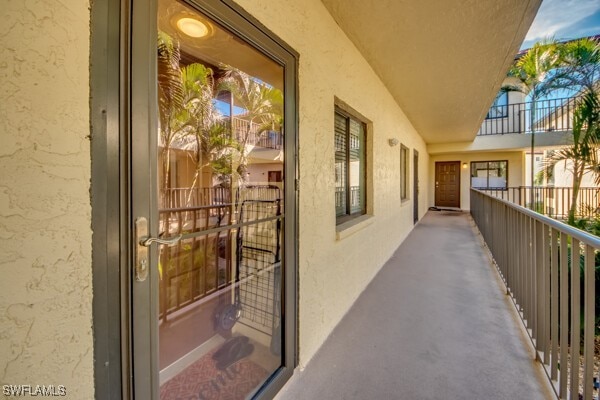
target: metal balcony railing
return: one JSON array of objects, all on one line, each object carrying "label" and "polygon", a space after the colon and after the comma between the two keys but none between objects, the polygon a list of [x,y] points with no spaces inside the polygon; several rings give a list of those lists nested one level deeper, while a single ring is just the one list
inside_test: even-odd
[{"label": "metal balcony railing", "polygon": [[595,273],[600,264],[596,261],[600,244],[600,238],[589,234],[515,204],[472,189],[471,194],[471,214],[491,253],[500,275],[536,350],[536,354],[560,399],[595,399],[594,386],[599,372],[593,368],[599,361],[595,350],[596,318],[600,310],[596,296],[598,281]]},{"label": "metal balcony railing", "polygon": [[[255,203],[276,206],[277,216],[281,215],[283,208],[282,189],[273,185],[248,185],[234,190],[227,188],[176,188],[162,191],[163,201],[168,202],[167,206],[159,209],[159,236],[170,238],[183,234],[183,239],[172,245],[160,245],[159,250],[160,292],[159,317],[163,322],[180,310],[214,294],[233,283],[233,268],[240,255],[239,242],[235,240],[243,226],[251,225],[263,234],[273,221],[261,222],[259,218],[265,218],[256,212],[248,218],[248,210],[253,211],[248,205]],[[246,217],[242,219],[242,210],[245,206]],[[251,236],[246,232],[246,240]],[[263,244],[269,241],[263,238]]]},{"label": "metal balcony railing", "polygon": [[[567,219],[568,213],[572,203],[572,197],[573,191],[572,187],[529,187],[521,186],[519,187],[511,187],[504,189],[493,189],[481,190],[485,193],[511,202],[556,219]],[[600,188],[594,187],[580,187],[579,192],[575,216],[579,218],[594,218],[600,214]]]},{"label": "metal balcony railing", "polygon": [[177,208],[194,207],[212,205],[230,204],[232,200],[231,197],[231,189],[224,187],[199,187],[189,188],[184,188],[160,189],[159,207],[164,208]]},{"label": "metal balcony railing", "polygon": [[[572,123],[573,111],[581,101],[579,97],[566,98],[538,101],[534,103],[528,102],[497,106],[493,106],[488,114],[488,118],[484,120],[477,134],[481,136],[487,135],[561,131],[568,131],[572,129]],[[531,119],[533,112],[533,125]]]},{"label": "metal balcony railing", "polygon": [[281,189],[276,185],[270,185],[248,184],[241,188],[233,189],[225,187],[215,187],[173,188],[160,190],[159,206],[163,209],[172,208],[189,208],[205,206],[231,205],[232,201],[239,202],[241,196],[249,196],[256,199],[270,200],[281,199]]},{"label": "metal balcony railing", "polygon": [[159,318],[164,321],[172,314],[224,288],[232,282],[232,244],[235,240],[235,229],[230,228],[232,220],[232,208],[230,204],[180,208],[159,209],[159,229],[161,236],[172,237],[183,234],[189,235],[174,245],[161,245],[159,249],[160,291]]},{"label": "metal balcony railing", "polygon": [[263,131],[260,130],[260,125],[246,120],[234,117],[231,121],[232,129],[233,134],[237,141],[249,145],[273,149],[283,149],[283,136],[281,132],[273,130]]}]

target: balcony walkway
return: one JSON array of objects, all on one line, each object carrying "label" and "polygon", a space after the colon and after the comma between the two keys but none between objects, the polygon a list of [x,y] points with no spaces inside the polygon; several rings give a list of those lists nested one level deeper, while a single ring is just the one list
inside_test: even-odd
[{"label": "balcony walkway", "polygon": [[504,293],[500,281],[472,227],[473,223],[467,213],[429,212],[420,222],[362,294],[304,370],[296,373],[278,395],[276,400],[299,399],[415,399],[555,399],[539,365],[534,360],[534,353],[509,299]]}]

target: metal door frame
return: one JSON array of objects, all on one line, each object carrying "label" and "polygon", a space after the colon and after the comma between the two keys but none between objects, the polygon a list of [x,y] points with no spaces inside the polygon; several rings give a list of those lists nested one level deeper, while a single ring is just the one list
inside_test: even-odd
[{"label": "metal door frame", "polygon": [[413,208],[413,223],[416,224],[419,219],[418,211],[419,193],[419,179],[418,175],[419,167],[418,162],[419,164],[419,154],[417,150],[413,148]]},{"label": "metal door frame", "polygon": [[[91,12],[91,48],[90,103],[92,170],[91,194],[93,239],[92,243],[94,357],[95,398],[152,398],[157,387],[153,380],[158,373],[135,376],[132,364],[150,365],[156,372],[156,354],[133,353],[132,344],[144,341],[140,334],[134,343],[130,311],[133,304],[144,304],[144,309],[135,308],[138,313],[151,313],[157,306],[157,296],[152,296],[152,285],[157,285],[156,274],[144,290],[131,291],[131,271],[133,223],[132,207],[152,209],[152,187],[133,187],[140,178],[131,175],[144,168],[150,171],[150,182],[156,181],[157,166],[148,157],[130,157],[131,151],[142,152],[156,147],[157,135],[147,135],[143,143],[137,142],[132,146],[131,132],[132,122],[138,130],[152,131],[156,115],[155,63],[147,61],[155,59],[156,1],[136,2],[129,0],[98,0],[93,2]],[[285,331],[283,365],[259,391],[257,397],[272,398],[291,376],[297,363],[297,282],[298,182],[297,154],[298,142],[297,86],[298,54],[263,25],[230,0],[206,0],[201,2],[188,0],[189,4],[214,19],[280,64],[284,65],[285,108],[284,112],[285,130],[284,164],[286,213],[284,219],[285,289],[283,294]],[[147,192],[146,200],[137,199],[134,205],[130,194],[134,191]],[[156,327],[147,326],[152,333],[143,346],[157,346],[151,342],[156,334]],[[139,76],[146,76],[148,81],[130,79],[132,69]],[[150,391],[134,393],[134,387],[149,387]],[[145,110],[142,116],[136,110]],[[139,44],[130,47],[132,41]],[[131,165],[133,159],[138,165]]]}]

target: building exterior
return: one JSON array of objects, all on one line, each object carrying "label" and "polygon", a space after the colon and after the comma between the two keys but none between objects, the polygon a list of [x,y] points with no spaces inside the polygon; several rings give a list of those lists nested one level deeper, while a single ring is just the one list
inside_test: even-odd
[{"label": "building exterior", "polygon": [[[531,186],[531,136],[535,137],[534,162],[534,177],[543,169],[549,153],[567,145],[572,142],[572,111],[576,107],[577,97],[561,99],[539,101],[536,105],[533,130],[529,121],[532,111],[532,107],[523,94],[518,92],[500,92],[485,118],[475,139],[469,142],[445,144],[430,144],[428,150],[433,162],[430,169],[431,179],[435,179],[435,163],[452,162],[462,165],[462,171],[460,175],[461,191],[459,208],[469,209],[469,189],[473,187],[493,190]],[[535,186],[550,186],[563,187],[570,186],[570,171],[566,163],[558,163],[550,180],[544,179]],[[583,186],[594,187],[592,174],[586,174]],[[504,84],[511,84],[511,78],[506,78]],[[435,198],[435,189],[429,193]]]},{"label": "building exterior", "polygon": [[[0,302],[0,383],[65,386],[67,398],[169,398],[167,386],[191,365],[211,357],[217,363],[210,384],[219,390],[227,389],[231,363],[247,358],[246,369],[258,376],[243,395],[273,396],[298,366],[303,369],[351,305],[429,207],[436,204],[436,169],[443,161],[447,172],[458,165],[458,191],[439,205],[469,209],[470,170],[487,179],[496,166],[473,167],[474,163],[506,161],[508,186],[523,184],[526,138],[519,134],[475,136],[541,1],[446,2],[382,5],[372,1],[165,1],[141,3],[117,0],[45,2],[8,2],[1,12],[3,21],[0,71],[5,90],[1,93],[1,231],[3,237]],[[173,54],[157,51],[157,29],[181,40],[181,54],[175,70],[197,62],[212,70],[216,78],[232,66],[248,74],[259,88],[276,88],[283,93],[282,130],[275,129],[236,150],[210,150],[191,160],[180,146],[174,146],[175,158],[167,163],[161,153],[177,123],[172,107],[177,96],[168,90],[161,57]],[[187,187],[214,187],[215,169],[197,168],[201,155],[242,156],[226,174],[246,178],[232,179],[226,195],[213,193],[208,204],[196,203],[191,211],[185,201],[161,205],[161,184],[167,176]],[[193,131],[190,117],[178,128],[181,135],[203,132],[196,117]],[[553,131],[540,137],[540,144],[555,145],[563,137]],[[274,186],[277,194],[255,194],[249,186]],[[251,300],[261,284],[268,285],[264,301]],[[203,185],[191,184],[192,171],[199,171]],[[201,266],[203,276],[184,265]],[[276,140],[277,145],[259,144],[260,140]]]}]

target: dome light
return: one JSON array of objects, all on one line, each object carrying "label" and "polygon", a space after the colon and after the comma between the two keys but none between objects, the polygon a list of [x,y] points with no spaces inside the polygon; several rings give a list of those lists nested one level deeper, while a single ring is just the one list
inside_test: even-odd
[{"label": "dome light", "polygon": [[178,19],[176,23],[178,29],[186,35],[195,38],[199,38],[207,36],[209,33],[209,29],[207,25],[203,22],[193,18],[186,17]]}]

